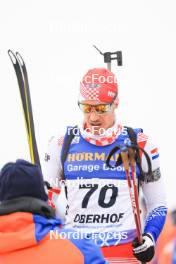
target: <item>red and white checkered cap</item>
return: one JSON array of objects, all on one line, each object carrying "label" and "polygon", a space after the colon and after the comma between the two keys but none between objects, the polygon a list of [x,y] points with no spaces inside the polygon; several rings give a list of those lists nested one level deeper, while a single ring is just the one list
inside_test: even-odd
[{"label": "red and white checkered cap", "polygon": [[95,68],[90,70],[84,75],[83,79],[80,84],[80,94],[79,101],[90,100],[95,100],[99,102],[107,103],[111,103],[116,99],[118,92],[118,86],[117,82],[116,77],[113,73],[108,70],[104,68]]}]

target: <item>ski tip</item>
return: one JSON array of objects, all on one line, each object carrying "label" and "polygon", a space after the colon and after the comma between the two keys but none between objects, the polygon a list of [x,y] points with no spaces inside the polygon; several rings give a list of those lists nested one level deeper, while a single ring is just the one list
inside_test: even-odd
[{"label": "ski tip", "polygon": [[12,50],[9,49],[8,52],[8,54],[13,64],[16,64],[17,60],[15,54]]},{"label": "ski tip", "polygon": [[18,60],[19,62],[20,60],[21,65],[24,65],[24,61],[22,57],[19,52],[16,52],[16,56]]}]

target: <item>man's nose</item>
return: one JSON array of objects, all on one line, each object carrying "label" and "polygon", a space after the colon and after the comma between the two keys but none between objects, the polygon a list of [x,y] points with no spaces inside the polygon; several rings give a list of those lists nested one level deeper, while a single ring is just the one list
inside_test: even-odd
[{"label": "man's nose", "polygon": [[96,111],[92,111],[90,114],[90,119],[91,121],[95,121],[99,120],[99,116]]}]

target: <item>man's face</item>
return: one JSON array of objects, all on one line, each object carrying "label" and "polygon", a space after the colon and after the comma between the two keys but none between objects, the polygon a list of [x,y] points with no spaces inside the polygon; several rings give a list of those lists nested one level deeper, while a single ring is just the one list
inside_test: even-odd
[{"label": "man's face", "polygon": [[[100,105],[100,104],[99,102],[92,100],[88,100],[84,101],[84,104],[93,106],[91,108],[91,109],[90,113],[84,113],[84,123],[87,129],[88,127],[92,133],[95,134],[102,134],[102,130],[101,129],[105,130],[114,125],[115,119],[115,110],[118,106],[118,102],[114,102],[110,107],[110,109],[108,112],[104,113],[98,113],[95,108],[94,105]],[[102,104],[106,104],[104,103],[100,103]]]}]

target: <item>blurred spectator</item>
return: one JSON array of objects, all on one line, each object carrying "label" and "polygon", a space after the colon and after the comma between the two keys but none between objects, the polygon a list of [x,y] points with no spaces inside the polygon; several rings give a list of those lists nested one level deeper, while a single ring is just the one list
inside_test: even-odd
[{"label": "blurred spectator", "polygon": [[166,219],[165,225],[162,232],[160,237],[157,243],[155,259],[154,262],[151,263],[156,264],[176,264],[176,210],[172,210],[174,211],[169,212]]},{"label": "blurred spectator", "polygon": [[[17,263],[20,264],[30,264],[34,263],[41,264],[55,263],[72,264],[91,264],[102,264],[106,263],[98,247],[91,240],[84,238],[74,237],[75,233],[70,230],[65,230],[60,228],[61,221],[55,217],[55,211],[47,203],[48,197],[45,192],[43,179],[41,171],[39,167],[23,160],[18,160],[17,162],[5,164],[0,173],[0,263],[7,264]],[[57,231],[58,237],[52,240],[50,231],[55,232]],[[63,239],[63,233],[65,237]]]}]

